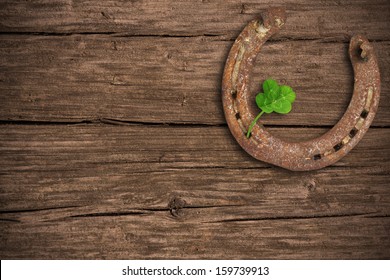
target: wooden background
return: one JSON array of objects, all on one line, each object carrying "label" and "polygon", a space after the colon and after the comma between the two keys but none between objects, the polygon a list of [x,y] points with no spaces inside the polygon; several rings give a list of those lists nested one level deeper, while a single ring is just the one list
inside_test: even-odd
[{"label": "wooden background", "polygon": [[[162,259],[166,258],[183,259],[292,259],[365,259],[390,258],[390,2],[386,0],[312,1],[308,0],[288,1],[181,1],[165,0],[151,1],[1,0],[0,6],[0,259]],[[335,124],[347,108],[353,89],[353,74],[347,53],[349,39],[353,34],[362,33],[372,41],[378,55],[382,78],[382,92],[379,110],[371,128],[355,149],[335,165],[313,172],[290,172],[253,159],[240,148],[231,135],[224,119],[221,101],[221,77],[227,54],[235,38],[247,22],[258,17],[260,11],[271,6],[284,6],[288,12],[288,21],[283,30],[266,44],[257,60],[252,87],[255,95],[260,83],[269,76],[292,86],[298,95],[292,112],[285,116],[274,114],[264,116],[262,121],[274,134],[294,140],[311,138],[322,134]]]}]

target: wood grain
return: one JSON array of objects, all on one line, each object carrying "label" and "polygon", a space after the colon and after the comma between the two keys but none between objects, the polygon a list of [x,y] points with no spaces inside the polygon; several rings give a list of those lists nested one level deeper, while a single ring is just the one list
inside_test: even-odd
[{"label": "wood grain", "polygon": [[[133,125],[127,126],[90,124],[61,126],[3,125],[0,133],[1,209],[0,215],[2,248],[0,252],[2,258],[222,258],[228,256],[235,258],[388,258],[388,243],[390,192],[388,182],[390,151],[387,141],[389,129],[372,129],[353,151],[335,166],[314,172],[291,172],[253,160],[236,145],[226,127],[149,126]],[[321,134],[325,129],[273,128],[272,132],[284,137],[293,135],[297,140]],[[235,241],[237,234],[241,234],[239,245]]]},{"label": "wood grain", "polygon": [[329,38],[337,40],[345,40],[358,32],[367,35],[372,40],[390,40],[389,30],[390,9],[387,0],[367,0],[325,1],[296,0],[236,1],[210,1],[206,0],[198,1],[187,0],[183,1],[164,0],[152,1],[96,1],[47,0],[31,1],[22,1],[8,0],[1,3],[0,14],[1,21],[0,32],[34,32],[57,33],[122,33],[130,35],[157,35],[180,36],[222,35],[228,38],[235,38],[248,21],[258,16],[260,11],[270,7],[281,6],[285,7],[288,12],[288,22],[283,33],[279,34],[276,38],[291,38],[298,39]]},{"label": "wood grain", "polygon": [[[48,0],[26,1],[5,0],[0,2],[0,259],[376,259],[390,259],[390,144],[390,82],[390,6],[388,0],[288,1],[167,1],[96,1]],[[380,106],[372,127],[355,149],[335,165],[313,172],[290,172],[253,159],[241,149],[230,134],[223,115],[220,90],[222,73],[227,54],[235,38],[248,21],[258,17],[260,11],[271,6],[285,6],[288,13],[288,21],[284,29],[265,45],[256,63],[251,88],[255,95],[260,89],[259,83],[269,76],[292,86],[298,95],[291,115],[264,115],[263,122],[273,134],[296,141],[319,136],[336,123],[347,107],[353,90],[353,75],[347,53],[349,37],[358,33],[364,34],[372,41],[377,53],[382,77],[382,92]]]},{"label": "wood grain", "polygon": [[[141,37],[133,38],[100,35],[60,37],[30,36],[4,36],[0,42],[0,120],[16,120],[73,122],[106,118],[136,122],[221,124],[225,123],[221,105],[221,77],[227,54],[232,42],[214,38],[145,38]],[[348,106],[353,90],[353,74],[347,53],[348,43],[329,43],[316,41],[292,41],[267,43],[259,57],[253,74],[252,87],[253,96],[260,91],[260,83],[269,76],[293,87],[297,95],[292,114],[284,115],[273,114],[262,119],[266,124],[285,125],[334,125],[340,118]],[[390,44],[386,42],[373,43],[377,51],[382,72],[382,94],[379,110],[373,126],[388,126],[390,121],[390,67]]]},{"label": "wood grain", "polygon": [[389,227],[388,217],[370,217],[362,215],[353,216],[275,220],[255,220],[231,222],[205,223],[194,223],[173,219],[163,212],[158,212],[151,215],[124,215],[100,217],[73,218],[59,222],[38,222],[34,224],[24,224],[16,223],[4,225],[1,233],[2,243],[7,246],[2,252],[2,258],[20,258],[22,252],[24,258],[37,259],[166,259],[294,259],[369,259],[388,258],[389,241],[388,237]]}]

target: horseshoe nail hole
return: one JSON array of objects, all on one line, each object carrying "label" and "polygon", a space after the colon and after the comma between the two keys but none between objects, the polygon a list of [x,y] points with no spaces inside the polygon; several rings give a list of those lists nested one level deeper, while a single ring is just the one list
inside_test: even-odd
[{"label": "horseshoe nail hole", "polygon": [[235,99],[237,98],[237,91],[233,91],[232,94],[232,98]]},{"label": "horseshoe nail hole", "polygon": [[367,110],[363,110],[360,116],[365,119],[367,118],[369,112]]},{"label": "horseshoe nail hole", "polygon": [[357,134],[358,130],[355,128],[353,128],[349,133],[350,138],[352,138]]},{"label": "horseshoe nail hole", "polygon": [[343,144],[341,142],[337,144],[333,147],[336,152],[342,148]]},{"label": "horseshoe nail hole", "polygon": [[368,60],[366,51],[362,48],[362,45],[360,45],[357,50],[357,54],[358,58],[359,58],[363,61],[367,61]]},{"label": "horseshoe nail hole", "polygon": [[320,155],[322,154],[318,154],[314,155],[313,159],[316,160],[320,160],[322,156]]},{"label": "horseshoe nail hole", "polygon": [[240,113],[238,111],[235,115],[236,119],[239,120],[240,118]]},{"label": "horseshoe nail hole", "polygon": [[357,53],[358,57],[362,58],[362,53],[363,51],[360,45],[357,49]]}]

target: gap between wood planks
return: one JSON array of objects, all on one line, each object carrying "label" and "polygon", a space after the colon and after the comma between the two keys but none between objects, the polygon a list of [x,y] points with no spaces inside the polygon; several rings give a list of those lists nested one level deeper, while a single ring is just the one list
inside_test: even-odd
[{"label": "gap between wood planks", "polygon": [[220,34],[192,34],[182,35],[160,34],[130,34],[122,32],[68,32],[70,33],[62,32],[64,33],[58,32],[15,32],[11,31],[9,32],[0,32],[0,36],[5,35],[13,36],[11,35],[20,36],[41,36],[50,37],[48,36],[58,37],[73,36],[80,35],[84,36],[93,35],[111,35],[116,38],[127,38],[138,37],[142,38],[145,37],[168,38],[186,38],[209,37],[216,37],[222,40],[224,39],[228,41],[234,41],[236,38],[230,38],[226,35]]},{"label": "gap between wood planks", "polygon": [[[227,34],[206,34],[208,33],[200,34],[185,34],[181,35],[169,34],[134,34],[123,32],[54,32],[28,32],[10,31],[8,32],[0,32],[0,36],[32,36],[55,37],[87,36],[106,35],[112,36],[114,38],[204,38],[214,38],[218,41],[229,41],[234,42],[237,36],[230,36]],[[348,36],[342,37],[296,37],[284,35],[280,35],[279,37],[273,38],[268,39],[268,42],[302,41],[313,41],[321,43],[349,43],[350,39]],[[375,42],[390,42],[386,39],[380,39],[378,38],[370,41]]]},{"label": "gap between wood planks", "polygon": [[[0,120],[0,125],[23,125],[42,126],[65,125],[107,125],[112,125],[127,126],[131,125],[146,126],[161,126],[184,127],[227,127],[226,123],[217,124],[211,123],[202,123],[180,122],[152,122],[130,121],[108,118],[99,118],[101,119],[96,119],[76,121],[44,121],[22,120]],[[285,124],[281,125],[275,124],[267,124],[266,127],[275,128],[332,128],[334,125],[299,125]],[[386,125],[371,125],[372,128],[390,128],[390,126]]]},{"label": "gap between wood planks", "polygon": [[[244,204],[230,205],[189,205],[183,204],[179,206],[173,205],[170,202],[167,207],[141,208],[129,209],[125,211],[116,211],[98,212],[90,211],[84,214],[60,213],[56,215],[55,211],[62,210],[79,211],[83,212],[83,208],[87,206],[68,206],[47,208],[23,209],[0,211],[0,221],[4,222],[21,223],[31,219],[40,221],[41,222],[58,222],[73,219],[95,218],[104,217],[135,216],[141,216],[152,215],[160,212],[169,214],[171,217],[183,222],[184,214],[183,216],[183,211],[190,211],[199,209],[232,208],[236,207],[246,209],[249,205]],[[378,211],[363,211],[361,212],[320,214],[306,215],[283,215],[256,217],[247,218],[225,219],[209,221],[202,221],[202,223],[224,223],[256,221],[279,220],[303,220],[316,219],[339,218],[353,217],[358,216],[364,218],[390,218],[389,214],[382,213]],[[40,215],[39,212],[51,212],[50,216],[45,218],[45,214]],[[25,218],[32,213],[30,218]],[[175,197],[171,202],[175,200]]]}]

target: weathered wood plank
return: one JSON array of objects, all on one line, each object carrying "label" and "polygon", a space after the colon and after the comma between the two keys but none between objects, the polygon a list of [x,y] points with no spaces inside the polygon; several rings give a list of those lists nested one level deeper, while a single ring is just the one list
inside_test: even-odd
[{"label": "weathered wood plank", "polygon": [[[84,167],[88,165],[105,164],[129,164],[134,171],[162,170],[172,168],[268,168],[270,165],[254,159],[245,153],[232,137],[228,128],[215,126],[205,127],[154,125],[150,126],[138,125],[123,125],[89,125],[2,125],[0,132],[0,148],[1,154],[0,169],[4,171],[59,171],[65,163],[73,166]],[[352,168],[361,166],[377,168],[380,163],[388,163],[390,159],[390,149],[388,141],[390,129],[383,129],[371,128],[355,149],[335,165],[341,167],[348,167]],[[268,127],[271,133],[280,137],[294,141],[308,140],[321,135],[326,132],[327,128],[276,128]],[[134,164],[141,164],[138,169]]]},{"label": "weathered wood plank", "polygon": [[152,1],[72,1],[66,0],[14,1],[9,0],[1,2],[0,11],[0,32],[53,32],[57,33],[104,32],[117,32],[135,35],[172,35],[189,36],[209,34],[223,35],[233,39],[247,22],[255,17],[264,9],[274,6],[284,6],[288,12],[288,23],[282,33],[276,37],[283,38],[330,38],[342,40],[356,33],[364,33],[374,40],[390,40],[389,28],[390,8],[389,2],[385,0],[376,0],[316,1],[304,0],[274,1],[270,0],[262,1],[178,1],[166,0]]},{"label": "weathered wood plank", "polygon": [[[222,72],[227,54],[232,42],[210,37],[185,38],[121,37],[107,35],[73,36],[14,36],[2,35],[0,42],[0,120],[61,121],[79,121],[106,118],[140,122],[221,124],[225,123],[222,109],[220,92]],[[253,95],[260,89],[259,83],[267,77],[272,77],[293,87],[298,94],[292,113],[282,116],[275,114],[264,117],[264,123],[282,125],[334,125],[346,109],[353,89],[353,74],[347,54],[348,43],[330,43],[303,40],[267,43],[257,61],[252,82]],[[390,42],[373,43],[378,53],[382,75],[382,93],[380,107],[373,125],[384,126],[390,125]],[[253,103],[254,114],[256,109]]]},{"label": "weathered wood plank", "polygon": [[[390,221],[388,217],[390,209],[389,168],[390,152],[388,143],[389,129],[370,129],[366,136],[352,152],[335,166],[312,172],[290,172],[253,160],[236,145],[226,127],[149,126],[135,125],[123,126],[91,125],[2,125],[0,132],[0,222],[1,258],[227,258],[388,258]],[[293,128],[276,128],[273,133],[298,140],[320,134],[325,129]]]},{"label": "weathered wood plank", "polygon": [[198,259],[355,259],[388,259],[390,246],[388,235],[390,229],[388,217],[372,218],[361,216],[297,219],[244,221],[238,222],[204,223],[193,223],[189,220],[179,220],[168,217],[165,213],[158,212],[151,215],[136,215],[100,217],[73,218],[65,221],[43,222],[34,224],[16,223],[2,223],[2,230],[0,236],[3,245],[0,252],[2,259],[17,259],[21,258],[36,259]]},{"label": "weathered wood plank", "polygon": [[[2,208],[0,214],[0,220],[28,223],[50,222],[75,217],[97,217],[127,215],[149,215],[155,212],[165,212],[167,216],[177,217],[199,223],[238,220],[299,218],[312,217],[358,215],[388,216],[390,211],[390,203],[388,183],[388,170],[360,167],[351,171],[340,168],[327,169],[310,174],[291,173],[273,168],[269,169],[229,170],[221,168],[215,169],[167,169],[159,171],[136,172],[129,166],[119,168],[112,164],[107,167],[84,168],[79,170],[72,169],[60,172],[24,172],[24,177],[8,172],[2,176]],[[184,201],[180,208],[174,201]]]},{"label": "weathered wood plank", "polygon": [[[366,136],[352,152],[333,167],[314,172],[289,172],[252,159],[235,143],[226,127],[203,127],[199,128],[162,126],[110,126],[104,125],[38,126],[2,125],[0,141],[0,162],[3,210],[28,209],[64,206],[85,206],[91,204],[101,205],[110,204],[131,208],[166,207],[170,196],[176,192],[185,193],[193,199],[192,205],[239,204],[244,203],[250,205],[262,201],[265,188],[265,197],[272,197],[271,204],[275,203],[273,212],[278,213],[277,209],[289,208],[288,213],[292,213],[292,208],[305,204],[301,200],[307,198],[309,185],[318,185],[322,192],[330,192],[326,196],[335,196],[330,200],[335,202],[342,198],[344,204],[352,204],[356,211],[365,207],[383,209],[389,206],[388,199],[375,196],[390,192],[388,187],[390,151],[387,141],[390,133],[390,129],[371,129]],[[324,129],[279,128],[270,130],[275,134],[297,140],[317,136],[324,132]],[[300,203],[287,205],[294,199],[294,191]],[[252,195],[260,190],[261,196]],[[360,196],[363,191],[368,196]]]}]

